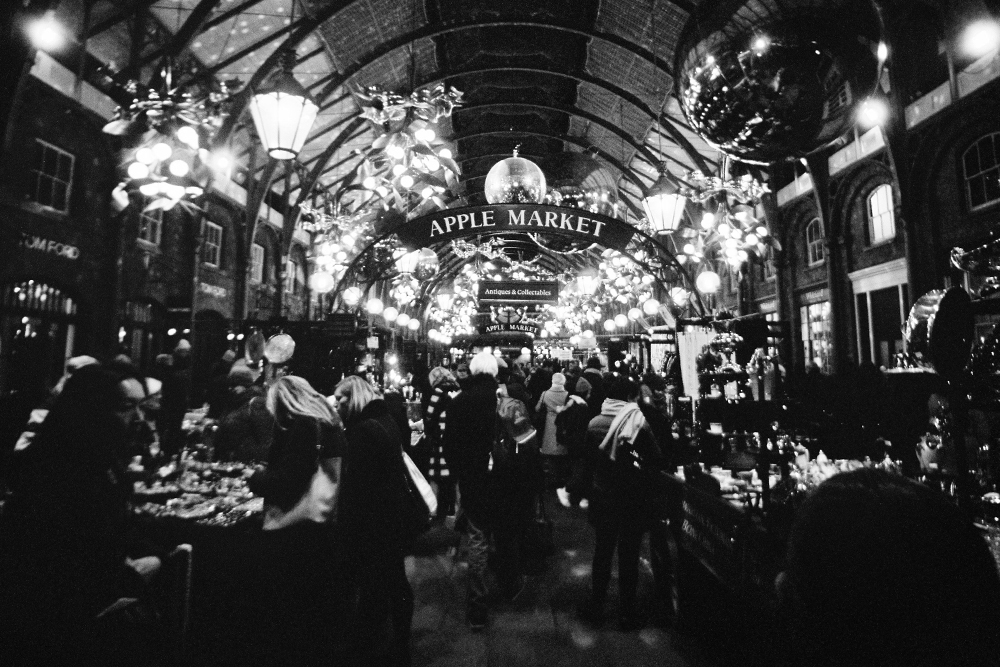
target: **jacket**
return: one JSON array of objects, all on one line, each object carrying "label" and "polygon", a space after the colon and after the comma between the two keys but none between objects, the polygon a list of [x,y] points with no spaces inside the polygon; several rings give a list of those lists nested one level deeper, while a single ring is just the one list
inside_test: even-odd
[{"label": "jacket", "polygon": [[583,455],[587,432],[591,417],[590,407],[582,397],[575,395],[571,395],[556,417],[556,431],[557,437],[561,435],[560,444],[565,448],[570,456],[579,457]]},{"label": "jacket", "polygon": [[267,467],[254,473],[248,481],[250,489],[254,494],[263,496],[265,504],[274,505],[284,511],[290,510],[306,492],[317,469],[319,458],[336,458],[344,456],[347,444],[343,427],[339,420],[332,425],[305,417],[296,417],[285,426],[275,422],[273,441],[268,454]]},{"label": "jacket", "polygon": [[609,450],[601,450],[600,445],[608,432],[614,417],[606,402],[601,414],[591,420],[588,426],[586,441],[586,452],[594,464],[594,494],[606,504],[621,508],[628,508],[632,511],[653,512],[653,500],[659,492],[660,485],[654,474],[665,468],[667,462],[649,425],[644,426],[634,444],[630,446],[614,461],[610,460]]},{"label": "jacket", "polygon": [[408,492],[404,475],[408,474],[402,456],[403,444],[397,421],[390,406],[383,399],[375,399],[346,423],[347,447],[343,462],[337,528],[347,553],[358,565],[370,560],[381,562],[400,554],[403,545],[401,540],[402,494]]},{"label": "jacket", "polygon": [[541,453],[545,455],[563,455],[567,453],[566,448],[559,443],[556,436],[556,429],[555,420],[559,410],[564,406],[569,393],[564,390],[556,390],[551,388],[542,393],[536,406],[536,414],[543,409],[545,410],[545,422],[542,439]]},{"label": "jacket", "polygon": [[259,395],[259,390],[254,389],[249,400],[228,414],[219,422],[214,441],[214,456],[216,460],[249,462],[267,460],[275,428],[274,418],[266,407],[264,398]]},{"label": "jacket", "polygon": [[489,462],[497,428],[497,382],[491,375],[477,374],[470,377],[461,393],[454,398],[449,406],[444,433],[444,449],[450,470],[456,474],[461,494],[463,509],[475,517],[484,518],[489,515]]}]

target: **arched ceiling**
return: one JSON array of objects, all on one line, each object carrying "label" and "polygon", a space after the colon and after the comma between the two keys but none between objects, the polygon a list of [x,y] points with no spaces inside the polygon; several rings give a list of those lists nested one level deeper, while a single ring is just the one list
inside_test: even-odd
[{"label": "arched ceiling", "polygon": [[[236,109],[219,134],[218,143],[229,146],[260,173],[264,158],[248,159],[249,152],[258,150],[243,108],[250,94],[277,66],[277,51],[293,47],[297,53],[296,78],[310,89],[322,109],[299,159],[324,188],[338,188],[356,179],[357,154],[374,140],[372,127],[351,124],[360,108],[351,93],[372,85],[402,93],[441,81],[464,92],[465,103],[451,119],[456,155],[462,162],[469,203],[482,203],[482,180],[491,165],[520,143],[522,152],[541,164],[562,153],[584,154],[593,168],[591,180],[613,185],[626,208],[638,212],[643,189],[655,180],[661,160],[677,177],[692,169],[713,169],[717,155],[687,127],[672,95],[674,79],[669,67],[683,26],[696,3],[685,0],[538,0],[531,2],[500,2],[496,0],[293,0],[248,0],[95,0],[90,9],[88,50],[108,65],[118,83],[134,77],[147,81],[158,59],[171,52],[187,62],[187,71],[236,84]],[[279,178],[272,188],[280,192],[284,181]]]}]

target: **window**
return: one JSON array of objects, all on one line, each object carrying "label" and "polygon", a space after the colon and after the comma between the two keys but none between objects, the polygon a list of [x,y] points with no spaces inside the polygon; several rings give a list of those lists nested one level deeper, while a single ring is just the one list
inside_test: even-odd
[{"label": "window", "polygon": [[767,247],[761,259],[762,273],[762,279],[766,281],[770,281],[775,279],[776,271],[776,267],[774,259],[773,248]]},{"label": "window", "polygon": [[34,190],[31,194],[33,200],[41,205],[60,212],[68,212],[75,158],[72,154],[62,150],[40,139],[36,139],[36,149],[35,166],[33,171],[35,175]]},{"label": "window", "polygon": [[891,185],[885,184],[878,186],[868,197],[869,242],[871,246],[890,240],[895,237],[894,205]]},{"label": "window", "polygon": [[998,161],[998,143],[1000,143],[1000,133],[995,133],[982,137],[965,151],[962,161],[968,202],[971,209],[976,209],[1000,200],[1000,161]]},{"label": "window", "polygon": [[285,286],[285,292],[289,294],[294,294],[298,293],[300,286],[304,284],[304,270],[295,260],[288,260],[286,265]]},{"label": "window", "polygon": [[[162,233],[163,209],[156,209],[158,210],[148,211],[143,210],[140,214],[138,239],[145,242],[157,246],[161,245]],[[148,200],[144,203],[148,204]]]},{"label": "window", "polygon": [[202,260],[204,263],[214,267],[220,267],[223,231],[222,227],[208,221],[204,221],[202,228],[203,245],[202,246]]},{"label": "window", "polygon": [[264,247],[258,244],[254,243],[251,248],[250,261],[250,280],[256,283],[262,283],[264,274],[264,260],[265,254]]},{"label": "window", "polygon": [[813,363],[823,372],[828,372],[830,356],[830,301],[825,301],[820,303],[804,306],[800,308],[803,347],[806,365]]},{"label": "window", "polygon": [[812,266],[820,264],[825,261],[825,243],[823,227],[822,223],[819,218],[814,218],[807,224],[805,232],[807,251],[808,264]]}]

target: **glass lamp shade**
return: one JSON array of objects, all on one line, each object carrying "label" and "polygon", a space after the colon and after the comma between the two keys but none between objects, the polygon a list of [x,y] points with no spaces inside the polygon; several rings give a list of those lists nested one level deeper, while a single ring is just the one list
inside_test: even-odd
[{"label": "glass lamp shade", "polygon": [[301,149],[314,122],[318,112],[318,107],[306,90],[289,71],[284,71],[275,76],[271,83],[263,88],[251,98],[250,107],[255,126],[264,148],[271,157],[278,160],[294,159]]},{"label": "glass lamp shade", "polygon": [[669,180],[664,174],[651,187],[642,202],[646,217],[658,234],[670,233],[677,230],[681,222],[687,201],[686,197],[681,195],[676,185]]},{"label": "glass lamp shade", "polygon": [[600,284],[600,278],[596,273],[591,273],[587,272],[580,275],[577,279],[578,288],[581,294],[587,296],[593,296],[596,292]]},{"label": "glass lamp shade", "polygon": [[444,287],[438,291],[436,298],[438,306],[443,310],[449,310],[453,304],[455,295],[452,287]]}]

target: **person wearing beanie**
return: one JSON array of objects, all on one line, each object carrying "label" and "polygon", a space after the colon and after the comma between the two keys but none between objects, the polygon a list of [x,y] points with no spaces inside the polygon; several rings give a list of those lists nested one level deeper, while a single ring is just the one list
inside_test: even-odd
[{"label": "person wearing beanie", "polygon": [[506,506],[512,495],[506,485],[508,477],[504,462],[493,460],[493,449],[498,437],[498,385],[496,379],[499,369],[496,357],[489,352],[480,352],[473,357],[469,364],[470,375],[449,405],[443,429],[444,450],[451,472],[456,475],[465,528],[468,537],[467,620],[473,632],[485,629],[489,615],[488,604],[491,594],[488,573],[489,554],[491,546],[495,549],[495,568],[501,591],[509,597],[516,595],[523,580],[519,578],[517,559],[503,521],[511,515]]},{"label": "person wearing beanie", "polygon": [[565,404],[569,394],[565,388],[566,377],[563,373],[557,372],[552,375],[550,388],[542,392],[535,406],[536,416],[536,424],[541,425],[542,435],[541,453],[546,487],[557,490],[557,494],[561,503],[568,506],[569,498],[565,485],[568,474],[567,466],[568,462],[566,447],[558,441],[555,421],[557,415]]}]

